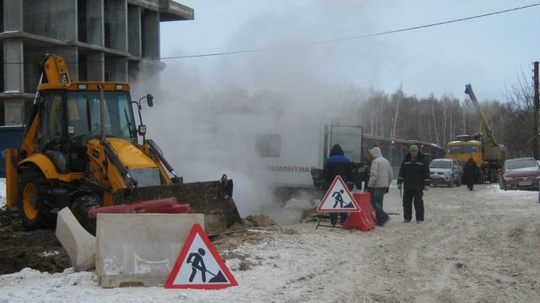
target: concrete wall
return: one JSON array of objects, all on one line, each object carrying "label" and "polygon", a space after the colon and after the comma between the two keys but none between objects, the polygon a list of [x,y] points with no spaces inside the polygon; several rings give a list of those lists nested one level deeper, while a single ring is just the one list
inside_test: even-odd
[{"label": "concrete wall", "polygon": [[155,12],[147,11],[142,15],[142,21],[143,33],[142,37],[143,41],[143,57],[147,58],[156,59],[160,58],[160,46],[159,23],[159,14]]},{"label": "concrete wall", "polygon": [[85,34],[86,38],[84,42],[98,46],[104,46],[104,29],[103,27],[104,23],[103,19],[104,11],[104,7],[103,0],[85,0],[85,11],[86,13],[84,17],[85,19]]},{"label": "concrete wall", "polygon": [[[32,102],[39,77],[41,62],[45,53],[57,53],[64,57],[74,81],[124,81],[140,79],[140,72],[160,73],[164,65],[154,61],[160,57],[160,45],[159,25],[161,21],[193,20],[193,9],[169,0],[2,0],[3,31],[0,35],[2,44],[3,68],[0,91],[0,113],[4,113],[4,118],[0,120],[0,125],[9,123],[22,124],[23,120],[17,115],[12,115],[13,111],[24,112],[24,104]],[[4,110],[9,102],[9,111]]]},{"label": "concrete wall", "polygon": [[78,24],[77,19],[77,2],[72,0],[25,0],[24,3],[23,21],[24,25],[24,31],[30,33],[50,38],[61,40],[66,40],[77,41]]},{"label": "concrete wall", "polygon": [[142,46],[141,48],[142,40],[141,18],[142,10],[140,7],[132,6],[130,5],[128,8],[128,42],[129,40],[128,50],[132,55],[137,56],[142,56]]}]

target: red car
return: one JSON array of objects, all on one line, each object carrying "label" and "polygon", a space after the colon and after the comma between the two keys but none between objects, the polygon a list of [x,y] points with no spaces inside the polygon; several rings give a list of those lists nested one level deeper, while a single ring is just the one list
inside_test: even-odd
[{"label": "red car", "polygon": [[501,172],[500,181],[500,188],[504,190],[514,189],[535,190],[539,190],[540,170],[540,166],[534,158],[527,157],[523,158],[519,158],[507,159],[504,164]]}]

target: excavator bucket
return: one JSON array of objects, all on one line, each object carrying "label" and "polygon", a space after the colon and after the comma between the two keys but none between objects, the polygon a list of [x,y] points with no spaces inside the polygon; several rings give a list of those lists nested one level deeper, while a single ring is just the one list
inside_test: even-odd
[{"label": "excavator bucket", "polygon": [[115,205],[175,197],[180,204],[189,204],[191,208],[191,213],[201,213],[205,215],[205,231],[209,236],[219,234],[236,223],[242,224],[242,220],[232,196],[233,186],[232,180],[228,180],[225,175],[220,181],[210,181],[178,184],[163,186],[157,186],[129,189],[124,189],[116,192],[115,197]]}]

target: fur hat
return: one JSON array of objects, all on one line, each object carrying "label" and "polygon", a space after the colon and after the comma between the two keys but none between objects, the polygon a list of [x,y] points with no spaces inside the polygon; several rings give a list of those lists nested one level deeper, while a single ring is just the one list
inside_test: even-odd
[{"label": "fur hat", "polygon": [[410,146],[409,151],[418,151],[419,150],[417,145],[414,145],[414,144]]}]

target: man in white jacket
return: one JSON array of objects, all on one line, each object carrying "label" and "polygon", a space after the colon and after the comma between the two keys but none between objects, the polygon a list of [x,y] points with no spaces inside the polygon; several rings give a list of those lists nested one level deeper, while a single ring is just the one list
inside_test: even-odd
[{"label": "man in white jacket", "polygon": [[369,150],[373,158],[371,164],[369,180],[367,186],[368,190],[371,194],[371,204],[375,211],[376,217],[376,223],[378,226],[382,226],[391,219],[389,215],[384,211],[383,206],[384,195],[389,192],[389,187],[393,178],[393,171],[390,162],[382,156],[382,153],[379,147],[375,146]]}]

